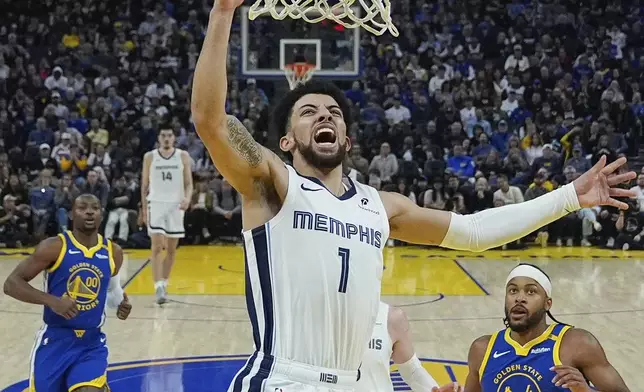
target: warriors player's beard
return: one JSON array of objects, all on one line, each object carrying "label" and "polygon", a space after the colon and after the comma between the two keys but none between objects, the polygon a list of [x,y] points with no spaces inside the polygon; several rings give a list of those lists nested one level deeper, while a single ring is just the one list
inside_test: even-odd
[{"label": "warriors player's beard", "polygon": [[329,156],[317,154],[313,149],[313,141],[307,147],[295,139],[297,149],[305,160],[314,167],[318,169],[334,169],[341,165],[344,161],[347,153],[346,148],[346,144],[339,143],[338,150],[335,154]]},{"label": "warriors player's beard", "polygon": [[510,312],[506,307],[505,312],[505,319],[510,329],[515,332],[520,333],[524,332],[538,325],[544,318],[547,312],[545,308],[540,309],[526,318],[517,323],[513,323],[511,317]]}]

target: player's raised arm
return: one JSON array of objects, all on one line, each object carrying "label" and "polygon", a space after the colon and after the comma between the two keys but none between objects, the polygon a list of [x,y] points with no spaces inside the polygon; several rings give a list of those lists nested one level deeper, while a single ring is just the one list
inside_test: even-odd
[{"label": "player's raised arm", "polygon": [[252,196],[256,190],[255,181],[259,178],[269,178],[271,174],[267,158],[271,158],[272,153],[257,143],[238,119],[225,113],[225,105],[228,85],[226,68],[229,36],[235,9],[242,4],[243,0],[216,0],[210,16],[207,32],[194,74],[191,107],[196,130],[209,152],[217,168],[236,190],[245,196]]},{"label": "player's raised arm", "polygon": [[635,192],[615,187],[636,177],[636,173],[632,172],[614,175],[618,168],[626,163],[626,158],[621,158],[607,165],[605,156],[592,168],[572,183],[530,201],[486,210],[470,215],[460,215],[450,212],[421,208],[407,198],[399,194],[380,192],[389,220],[392,237],[401,240],[412,243],[435,245],[458,250],[481,251],[500,246],[520,238],[566,215],[583,207],[593,207],[599,205],[610,205],[624,210],[629,206],[614,198],[621,197],[633,197]]},{"label": "player's raised arm", "polygon": [[59,257],[63,245],[60,237],[51,237],[39,244],[35,251],[18,265],[10,274],[4,283],[4,293],[20,301],[33,304],[43,305],[50,308],[56,313],[68,319],[75,317],[78,313],[78,309],[74,300],[66,296],[59,298],[35,288],[28,283],[39,274],[55,265]]}]

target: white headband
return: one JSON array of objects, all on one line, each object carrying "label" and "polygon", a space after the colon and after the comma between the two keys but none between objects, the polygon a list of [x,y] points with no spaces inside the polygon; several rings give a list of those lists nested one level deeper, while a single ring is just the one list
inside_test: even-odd
[{"label": "white headband", "polygon": [[542,271],[535,267],[530,265],[523,264],[514,268],[510,273],[506,281],[506,287],[513,278],[518,277],[525,277],[533,279],[545,290],[547,296],[550,298],[552,297],[552,285],[549,278]]}]

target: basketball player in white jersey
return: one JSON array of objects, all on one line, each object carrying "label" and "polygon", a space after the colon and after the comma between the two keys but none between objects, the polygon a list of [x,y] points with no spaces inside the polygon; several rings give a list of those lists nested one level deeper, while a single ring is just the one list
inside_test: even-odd
[{"label": "basketball player in white jersey", "polygon": [[393,307],[381,301],[373,331],[363,358],[360,368],[360,377],[355,389],[356,392],[393,392],[394,388],[390,376],[390,359],[397,365],[400,375],[413,392],[461,392],[462,388],[456,383],[451,383],[439,388],[438,384],[422,365],[415,353],[410,333],[409,321],[401,308]]},{"label": "basketball player in white jersey", "polygon": [[467,216],[419,207],[403,195],[379,191],[347,179],[348,185],[343,182],[342,163],[351,146],[347,131],[351,118],[350,106],[342,91],[331,83],[310,82],[287,93],[277,104],[271,117],[271,132],[282,132],[278,148],[292,156],[293,166],[287,165],[274,153],[256,142],[238,119],[225,113],[228,80],[226,68],[229,36],[235,10],[244,0],[216,0],[194,76],[191,104],[194,123],[218,170],[241,195],[246,267],[246,298],[255,351],[232,381],[229,391],[349,391],[355,388],[359,367],[378,313],[383,260],[382,250],[389,236],[406,242],[441,246],[453,249],[480,251],[515,240],[581,207],[608,204],[623,208],[628,206],[612,197],[630,197],[633,192],[612,187],[635,177],[634,172],[611,176],[627,160],[622,158],[606,166],[606,158],[573,183],[528,202],[488,210]]},{"label": "basketball player in white jersey", "polygon": [[[157,304],[164,304],[167,300],[167,284],[175,259],[177,246],[179,239],[184,237],[184,215],[192,197],[193,187],[191,168],[191,158],[187,152],[174,147],[175,137],[172,128],[161,128],[158,137],[159,148],[145,154],[143,164],[141,194],[143,216],[148,228],[148,233],[151,239],[151,263]],[[165,256],[162,254],[165,248]]]}]

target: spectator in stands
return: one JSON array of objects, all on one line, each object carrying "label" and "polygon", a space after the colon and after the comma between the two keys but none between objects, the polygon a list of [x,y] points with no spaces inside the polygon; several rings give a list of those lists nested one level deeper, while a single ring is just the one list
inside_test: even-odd
[{"label": "spectator in stands", "polygon": [[134,198],[131,190],[127,188],[127,182],[125,177],[121,176],[114,180],[114,185],[111,189],[108,198],[107,210],[108,214],[105,229],[105,238],[113,239],[116,226],[118,224],[119,230],[115,241],[120,244],[126,244],[129,234],[129,217],[130,211],[134,210],[136,206],[133,202]]},{"label": "spectator in stands", "polygon": [[29,213],[28,206],[21,207],[16,205],[17,200],[12,194],[6,194],[2,199],[3,204],[0,210],[0,248],[19,248],[29,243],[28,222]]},{"label": "spectator in stands", "polygon": [[64,231],[68,229],[68,225],[74,199],[81,193],[73,182],[71,175],[65,173],[61,180],[60,186],[57,187],[54,194],[54,206],[56,210],[56,219],[59,231]]},{"label": "spectator in stands", "polygon": [[213,202],[213,209],[215,218],[216,232],[217,237],[226,237],[234,240],[238,240],[241,230],[241,201],[240,196],[224,178],[221,183],[221,189],[215,192]]},{"label": "spectator in stands", "polygon": [[381,144],[380,149],[380,154],[373,157],[369,169],[370,172],[375,169],[379,172],[379,178],[386,183],[390,183],[392,179],[398,172],[398,161],[395,155],[391,153],[391,146],[386,142]]},{"label": "spectator in stands", "polygon": [[54,201],[55,189],[51,186],[52,176],[52,172],[47,169],[42,169],[39,174],[36,185],[32,188],[29,194],[30,204],[33,221],[33,232],[37,242],[41,241],[45,236],[46,231],[51,219],[54,207]]}]

